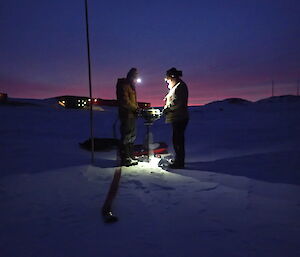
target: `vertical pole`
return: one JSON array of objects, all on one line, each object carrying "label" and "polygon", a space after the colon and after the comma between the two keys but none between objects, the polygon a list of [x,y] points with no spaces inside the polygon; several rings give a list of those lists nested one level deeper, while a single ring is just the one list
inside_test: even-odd
[{"label": "vertical pole", "polygon": [[148,150],[147,158],[147,162],[150,162],[150,125],[151,124],[147,123],[147,152]]},{"label": "vertical pole", "polygon": [[92,88],[91,69],[90,47],[89,32],[88,13],[88,0],[85,0],[85,9],[86,29],[86,33],[87,45],[88,65],[88,71],[89,83],[89,87],[90,107],[90,129],[91,147],[91,163],[94,164],[94,140],[93,121],[93,107]]},{"label": "vertical pole", "polygon": [[274,80],[272,80],[272,98],[274,95]]}]

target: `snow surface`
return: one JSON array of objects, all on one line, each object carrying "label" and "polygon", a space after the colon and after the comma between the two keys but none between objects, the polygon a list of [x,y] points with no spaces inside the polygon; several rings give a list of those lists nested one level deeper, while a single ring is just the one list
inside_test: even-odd
[{"label": "snow surface", "polygon": [[[0,219],[0,257],[28,257],[108,256],[119,257],[162,256],[251,257],[264,256],[293,257],[300,256],[300,114],[300,99],[289,101],[289,96],[278,100],[240,103],[222,100],[205,106],[190,108],[191,119],[186,133],[187,167],[183,170],[164,171],[156,167],[154,163],[141,163],[135,167],[123,168],[119,191],[113,206],[120,222],[106,225],[101,218],[101,208],[109,188],[116,166],[116,150],[105,152],[96,152],[96,165],[90,165],[90,153],[79,148],[78,143],[87,139],[89,134],[89,111],[65,109],[49,104],[36,102],[32,105],[0,105]],[[117,118],[116,108],[108,108],[101,112],[95,112],[95,137],[114,137],[113,127]],[[171,146],[171,128],[160,119],[152,126],[155,141],[167,141]],[[137,143],[142,143],[145,131],[143,121],[139,119]]]}]

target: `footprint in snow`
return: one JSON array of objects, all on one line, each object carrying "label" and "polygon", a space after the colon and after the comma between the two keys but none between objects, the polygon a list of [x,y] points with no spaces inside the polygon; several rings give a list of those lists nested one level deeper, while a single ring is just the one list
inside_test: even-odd
[{"label": "footprint in snow", "polygon": [[166,190],[177,190],[175,188],[167,186],[159,185],[160,184],[151,183],[151,185],[159,189]]},{"label": "footprint in snow", "polygon": [[144,189],[142,190],[148,189],[143,185],[144,184],[137,180],[128,180],[127,183],[132,184],[134,184],[136,187],[136,189]]}]

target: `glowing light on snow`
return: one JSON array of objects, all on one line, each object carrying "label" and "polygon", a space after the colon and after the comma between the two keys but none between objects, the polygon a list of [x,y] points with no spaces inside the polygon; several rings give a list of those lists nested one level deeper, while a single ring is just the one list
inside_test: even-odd
[{"label": "glowing light on snow", "polygon": [[149,163],[151,167],[156,168],[158,167],[158,164],[161,159],[156,157],[151,157]]}]

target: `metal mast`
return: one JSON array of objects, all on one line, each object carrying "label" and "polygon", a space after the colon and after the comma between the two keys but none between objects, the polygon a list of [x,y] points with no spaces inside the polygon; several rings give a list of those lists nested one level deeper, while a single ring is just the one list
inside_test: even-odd
[{"label": "metal mast", "polygon": [[91,149],[91,163],[94,164],[94,140],[93,121],[93,107],[92,88],[91,68],[90,48],[89,30],[88,13],[88,0],[85,0],[85,10],[86,30],[87,47],[88,65],[88,69],[89,87],[90,107],[90,129]]}]

